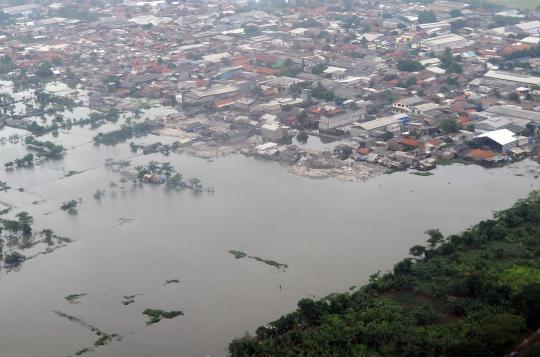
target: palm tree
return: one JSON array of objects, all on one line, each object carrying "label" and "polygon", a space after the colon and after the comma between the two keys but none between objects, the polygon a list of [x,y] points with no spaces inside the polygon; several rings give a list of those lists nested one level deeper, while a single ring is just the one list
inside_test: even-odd
[{"label": "palm tree", "polygon": [[160,168],[159,163],[156,161],[150,161],[147,168],[148,168],[148,170],[154,173]]},{"label": "palm tree", "polygon": [[117,164],[121,171],[124,172],[126,171],[127,167],[131,166],[131,161],[127,160],[121,160],[117,162]]},{"label": "palm tree", "polygon": [[183,186],[183,176],[180,174],[177,173],[168,179],[167,185],[171,187],[180,188]]},{"label": "palm tree", "polygon": [[188,182],[195,188],[200,188],[201,186],[201,180],[197,178],[192,178],[188,179]]},{"label": "palm tree", "polygon": [[39,233],[45,237],[45,241],[49,244],[52,244],[52,237],[54,232],[50,229],[44,229]]},{"label": "palm tree", "polygon": [[6,182],[2,181],[0,181],[0,191],[6,192],[8,192],[6,191],[10,189],[10,187]]},{"label": "palm tree", "polygon": [[165,177],[166,175],[168,179],[171,175],[173,171],[174,173],[174,169],[172,166],[169,162],[165,162],[161,164],[161,170],[163,173],[164,171]]},{"label": "palm tree", "polygon": [[22,233],[27,235],[31,233],[32,229],[31,225],[32,225],[34,221],[33,217],[28,214],[27,212],[23,211],[19,213],[16,216],[18,219],[19,230],[23,232]]}]

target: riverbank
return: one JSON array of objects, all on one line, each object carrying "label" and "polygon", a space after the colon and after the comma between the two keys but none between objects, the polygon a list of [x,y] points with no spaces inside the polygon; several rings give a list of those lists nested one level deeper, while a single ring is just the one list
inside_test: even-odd
[{"label": "riverbank", "polygon": [[410,250],[411,256],[396,264],[391,272],[382,275],[378,273],[371,276],[368,284],[358,289],[353,286],[348,293],[330,295],[320,300],[305,298],[299,301],[296,311],[256,330],[256,336],[247,336],[234,340],[228,348],[232,356],[339,355],[376,355],[385,354],[405,356],[429,355],[438,356],[502,356],[511,353],[516,356],[536,356],[540,350],[540,343],[535,333],[540,325],[540,257],[540,191],[535,191],[509,209],[497,213],[494,219],[483,221],[459,235],[444,236],[439,230],[429,230],[427,244],[413,246]]}]

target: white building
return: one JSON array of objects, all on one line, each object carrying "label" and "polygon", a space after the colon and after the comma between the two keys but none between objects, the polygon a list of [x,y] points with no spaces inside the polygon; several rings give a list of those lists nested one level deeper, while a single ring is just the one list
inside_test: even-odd
[{"label": "white building", "polygon": [[285,138],[288,134],[288,127],[279,125],[280,124],[269,124],[267,123],[262,125],[261,130],[261,134],[263,138],[264,139],[276,142],[281,140]]},{"label": "white building", "polygon": [[360,112],[354,111],[343,114],[329,117],[322,116],[319,121],[319,130],[328,130],[336,128],[356,122],[360,119]]},{"label": "white building", "polygon": [[431,38],[421,41],[421,46],[424,50],[431,51],[442,51],[446,48],[451,48],[451,49],[464,47],[468,45],[468,41],[460,35],[454,34],[450,34]]}]

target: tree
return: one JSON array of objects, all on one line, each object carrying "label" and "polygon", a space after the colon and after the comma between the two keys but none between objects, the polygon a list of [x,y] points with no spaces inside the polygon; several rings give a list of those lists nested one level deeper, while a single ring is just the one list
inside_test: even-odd
[{"label": "tree", "polygon": [[52,238],[54,233],[53,230],[49,229],[44,229],[39,233],[44,236],[44,240],[49,244],[52,244]]},{"label": "tree", "polygon": [[455,61],[453,61],[448,67],[446,70],[446,74],[455,73],[461,73],[463,72],[463,68],[462,65]]},{"label": "tree", "polygon": [[321,64],[323,63],[319,64],[318,64],[313,67],[312,68],[312,73],[318,75],[322,74],[328,67],[326,64]]},{"label": "tree", "polygon": [[19,213],[15,216],[18,218],[19,225],[19,229],[25,234],[29,234],[33,231],[31,226],[34,222],[34,221],[33,217],[29,215],[27,211],[23,211]]},{"label": "tree", "polygon": [[169,162],[165,162],[161,164],[161,172],[163,172],[168,179],[171,175],[173,171],[174,173],[174,169],[172,166]]},{"label": "tree", "polygon": [[425,232],[425,233],[429,235],[429,239],[427,240],[430,249],[434,249],[444,241],[444,237],[440,231],[439,229],[431,229]]},{"label": "tree", "polygon": [[0,181],[0,191],[7,192],[11,187],[6,183],[8,182],[2,181]]},{"label": "tree", "polygon": [[513,92],[508,95],[508,99],[517,103],[521,102],[519,94],[515,92]]},{"label": "tree", "polygon": [[419,245],[414,245],[416,246],[411,247],[409,251],[409,254],[415,257],[419,258],[423,256],[426,250],[427,249],[423,246]]},{"label": "tree", "polygon": [[251,37],[259,36],[261,33],[261,31],[259,27],[255,25],[249,24],[244,27],[244,32],[246,36]]},{"label": "tree", "polygon": [[459,129],[459,125],[455,119],[451,118],[447,118],[442,120],[439,124],[439,129],[443,131],[443,132],[447,134],[457,132]]},{"label": "tree", "polygon": [[420,24],[436,22],[437,18],[434,12],[430,10],[425,10],[421,12],[420,12],[418,16],[418,23]]},{"label": "tree", "polygon": [[11,253],[6,255],[4,259],[5,264],[11,268],[19,266],[25,259],[25,256],[17,252],[13,252]]},{"label": "tree", "polygon": [[490,347],[489,348],[495,355],[500,356],[506,355],[519,339],[521,333],[524,329],[525,325],[524,320],[522,317],[506,313],[489,315],[488,315],[481,320],[479,328],[476,332],[479,340]]},{"label": "tree", "polygon": [[5,114],[13,111],[15,105],[15,101],[13,97],[8,93],[0,93],[0,112],[1,112]]},{"label": "tree", "polygon": [[152,161],[154,160],[150,161],[147,167],[150,172],[155,173],[160,167],[159,163],[156,161]]},{"label": "tree", "polygon": [[49,62],[45,61],[40,64],[36,72],[36,77],[37,75],[40,79],[44,79],[49,78],[53,76],[53,72],[51,68],[51,64]]},{"label": "tree", "polygon": [[527,322],[530,327],[535,328],[540,324],[540,283],[530,284],[523,286],[517,298],[517,305],[522,307],[526,315]]},{"label": "tree", "polygon": [[457,9],[452,9],[449,13],[451,17],[460,17],[462,15],[461,10]]},{"label": "tree", "polygon": [[422,64],[418,61],[405,59],[400,59],[397,64],[397,67],[400,71],[413,72],[423,69],[423,68]]}]

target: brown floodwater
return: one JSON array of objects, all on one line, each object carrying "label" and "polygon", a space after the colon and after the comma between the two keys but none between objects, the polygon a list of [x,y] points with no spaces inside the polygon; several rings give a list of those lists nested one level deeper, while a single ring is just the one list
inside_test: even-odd
[{"label": "brown floodwater", "polygon": [[[53,313],[58,310],[82,319],[108,333],[119,333],[124,339],[96,349],[91,356],[224,356],[229,341],[292,310],[300,298],[308,296],[320,297],[365,283],[374,272],[387,270],[408,254],[409,247],[425,242],[424,230],[437,227],[445,234],[456,233],[504,208],[540,186],[540,180],[534,177],[540,170],[536,163],[527,161],[496,169],[459,165],[438,167],[432,176],[422,177],[403,172],[380,176],[363,183],[340,182],[333,179],[313,180],[291,175],[275,163],[234,155],[210,162],[185,155],[133,154],[126,143],[112,147],[92,145],[91,139],[97,131],[75,128],[68,133],[61,132],[56,140],[69,150],[63,160],[45,162],[33,168],[0,173],[0,178],[15,188],[24,187],[24,193],[13,189],[0,195],[0,199],[17,207],[10,215],[24,209],[36,218],[35,229],[52,228],[56,233],[75,239],[69,246],[25,262],[18,271],[0,272],[0,356],[11,357],[29,356],[52,357],[71,355],[82,348],[92,346],[97,337],[90,330]],[[163,186],[121,184],[119,174],[105,169],[104,162],[107,157],[132,160],[134,166],[153,160],[170,162],[185,177],[196,177],[215,189],[215,194],[167,191]],[[186,315],[147,327],[142,311],[147,308],[180,309]],[[289,265],[285,272],[251,259],[235,259],[228,251],[233,249]],[[0,146],[0,164],[26,153],[19,143]],[[62,201],[83,198],[76,216],[59,209]],[[63,298],[73,293],[87,293],[72,305]],[[122,305],[122,296],[139,294],[132,305]],[[107,191],[102,200],[94,200],[93,195],[98,188]],[[146,143],[167,139],[150,136],[139,140]],[[179,278],[180,283],[165,285],[165,280]],[[70,170],[83,172],[69,177],[63,177]],[[0,136],[6,136],[16,131],[6,128]],[[119,186],[111,189],[111,180]]]}]

